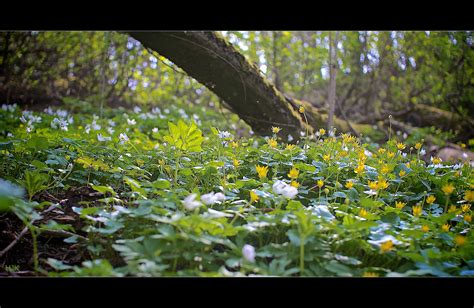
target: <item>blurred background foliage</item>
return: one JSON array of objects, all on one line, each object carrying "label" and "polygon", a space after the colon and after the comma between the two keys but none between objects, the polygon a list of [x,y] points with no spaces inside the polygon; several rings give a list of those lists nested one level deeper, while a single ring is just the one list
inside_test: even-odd
[{"label": "blurred background foliage", "polygon": [[[53,104],[72,97],[77,99],[114,106],[135,104],[164,105],[180,100],[190,104],[217,105],[220,101],[214,94],[190,77],[168,60],[142,47],[140,43],[123,33],[113,32],[4,32],[0,33],[0,98],[3,103],[18,103],[32,106],[43,103]],[[337,96],[336,116],[346,115],[352,122],[373,124],[387,119],[390,114],[400,116],[416,126],[420,113],[413,108],[420,105],[430,106],[429,112],[448,112],[461,118],[472,127],[474,110],[474,54],[472,32],[396,31],[387,32],[369,31],[340,31],[337,47]],[[329,78],[328,62],[329,36],[327,31],[220,31],[223,36],[260,68],[262,74],[271,80],[279,90],[295,98],[306,100],[321,108],[326,108]],[[472,132],[466,131],[459,134],[468,137]],[[442,123],[433,123],[435,127]]]}]

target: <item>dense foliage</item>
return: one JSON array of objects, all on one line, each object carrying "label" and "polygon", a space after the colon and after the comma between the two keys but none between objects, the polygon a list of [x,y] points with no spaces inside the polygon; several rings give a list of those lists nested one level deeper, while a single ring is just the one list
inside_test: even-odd
[{"label": "dense foliage", "polygon": [[[365,143],[351,135],[319,130],[316,135],[301,139],[298,144],[286,144],[279,137],[279,128],[275,127],[266,137],[238,137],[249,128],[236,124],[238,119],[198,106],[183,106],[178,101],[168,107],[137,107],[132,110],[103,108],[99,117],[97,108],[85,103],[71,102],[69,111],[48,108],[41,112],[22,111],[14,105],[3,105],[0,111],[0,209],[4,215],[17,216],[30,231],[32,243],[32,261],[20,267],[53,276],[126,276],[229,276],[254,275],[305,276],[474,276],[474,248],[471,205],[474,201],[474,176],[470,162],[449,164],[436,157],[427,162],[419,159],[425,150],[423,142],[414,136],[401,140],[395,133],[386,144]],[[64,235],[63,245],[84,250],[81,260],[54,257],[43,250],[50,236]],[[2,265],[11,268],[19,265],[11,263]],[[68,224],[64,213],[73,218]],[[2,241],[2,249],[10,242]]]}]

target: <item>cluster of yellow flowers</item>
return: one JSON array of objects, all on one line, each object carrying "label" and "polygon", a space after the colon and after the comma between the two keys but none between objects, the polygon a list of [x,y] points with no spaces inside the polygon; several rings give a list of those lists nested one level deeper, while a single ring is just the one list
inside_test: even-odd
[{"label": "cluster of yellow flowers", "polygon": [[388,181],[380,177],[378,181],[368,181],[368,185],[371,190],[382,190],[388,188],[389,184]]}]

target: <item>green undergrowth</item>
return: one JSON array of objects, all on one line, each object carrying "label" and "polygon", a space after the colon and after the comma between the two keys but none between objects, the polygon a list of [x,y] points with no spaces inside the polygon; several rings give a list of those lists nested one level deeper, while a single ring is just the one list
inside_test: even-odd
[{"label": "green undergrowth", "polygon": [[[51,276],[233,276],[256,275],[283,276],[472,276],[474,272],[474,244],[471,229],[474,179],[470,162],[448,164],[435,157],[428,164],[419,158],[424,149],[422,141],[412,137],[403,141],[396,135],[386,144],[364,143],[349,134],[330,134],[323,130],[294,144],[275,127],[266,138],[253,136],[234,116],[223,117],[219,112],[197,106],[182,108],[172,105],[158,109],[104,109],[100,117],[98,111],[72,113],[55,109],[26,113],[13,106],[4,105],[0,111],[0,211],[14,213],[29,228],[34,243],[32,269]],[[69,234],[63,241],[68,245],[79,245],[89,252],[79,265],[68,261],[38,256],[37,238],[52,230]],[[79,230],[64,222],[44,219],[44,211],[52,206],[63,211],[68,205],[83,224]],[[82,187],[94,192],[93,197],[73,202],[55,202],[44,197],[51,194],[59,199]]]}]

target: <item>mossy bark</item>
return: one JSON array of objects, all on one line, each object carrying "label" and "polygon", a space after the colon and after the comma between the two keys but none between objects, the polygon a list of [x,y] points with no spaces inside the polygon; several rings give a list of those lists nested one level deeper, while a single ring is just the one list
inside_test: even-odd
[{"label": "mossy bark", "polygon": [[[320,113],[318,109],[305,102],[294,100],[286,97],[273,86],[260,72],[257,66],[251,63],[226,40],[214,32],[131,32],[131,36],[138,40],[146,47],[157,52],[170,60],[226,102],[244,121],[250,125],[257,134],[264,135],[270,135],[272,126],[280,126],[285,135],[291,135],[296,139],[300,136],[300,132],[308,130],[312,132],[314,128],[326,126],[327,116]],[[298,111],[301,104],[305,107],[309,125]]]}]

